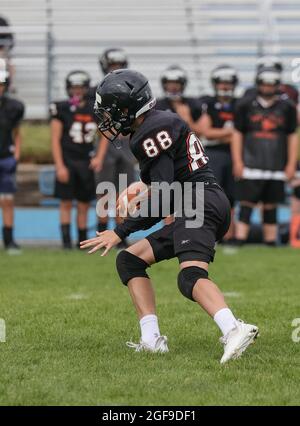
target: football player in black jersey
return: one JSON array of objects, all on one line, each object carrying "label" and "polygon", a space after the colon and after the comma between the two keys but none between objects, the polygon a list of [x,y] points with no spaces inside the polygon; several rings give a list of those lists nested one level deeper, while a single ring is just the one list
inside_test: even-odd
[{"label": "football player in black jersey", "polygon": [[160,334],[156,312],[154,292],[146,270],[151,265],[166,259],[177,257],[180,264],[180,271],[178,275],[178,287],[184,296],[198,303],[213,318],[223,333],[224,352],[221,363],[240,356],[258,334],[258,327],[237,321],[225,302],[222,294],[215,284],[208,278],[208,265],[214,259],[216,241],[223,237],[227,230],[230,222],[230,204],[224,192],[217,183],[208,163],[209,161],[198,138],[178,115],[168,111],[154,110],[155,102],[147,79],[141,74],[132,70],[118,70],[107,75],[97,88],[95,110],[99,120],[99,128],[110,140],[114,140],[119,134],[130,135],[129,145],[139,163],[142,181],[150,186],[151,195],[148,199],[150,209],[158,206],[161,213],[158,217],[152,215],[127,218],[113,230],[108,230],[98,234],[96,238],[81,242],[81,248],[90,248],[89,253],[105,248],[104,255],[114,246],[131,233],[141,229],[148,229],[163,217],[162,209],[164,199],[160,193],[154,202],[153,192],[157,194],[156,183],[172,184],[176,182],[183,190],[183,200],[187,191],[186,184],[190,184],[193,201],[197,195],[197,186],[202,186],[204,194],[202,215],[203,221],[194,228],[189,228],[186,215],[175,214],[175,221],[119,253],[116,260],[117,270],[122,281],[128,288],[140,321],[141,333],[141,343],[128,342],[128,346],[132,347],[137,351],[168,352],[167,338]]},{"label": "football player in black jersey", "polygon": [[[101,170],[96,175],[96,184],[103,182],[110,182],[114,184],[118,194],[119,190],[118,185],[119,175],[122,174],[126,175],[127,182],[130,184],[136,180],[134,166],[135,168],[136,161],[129,148],[128,142],[120,135],[117,142],[115,142],[118,148],[117,150],[103,135],[100,140],[101,166]],[[129,64],[128,58],[124,50],[119,48],[111,48],[104,51],[99,60],[100,67],[104,75],[114,70],[128,68]],[[104,216],[100,218],[98,226],[98,231],[101,232],[107,229],[108,223],[108,216]],[[122,241],[117,248],[120,249],[127,246],[126,241]],[[95,96],[96,88],[93,88],[93,102],[95,102]],[[120,221],[118,215],[115,220]]]},{"label": "football player in black jersey", "polygon": [[7,91],[9,84],[9,76],[7,71],[4,69],[0,71],[0,206],[2,207],[3,227],[2,229],[4,246],[10,253],[17,252],[20,248],[13,239],[14,213],[14,194],[16,191],[16,171],[17,163],[20,157],[21,139],[20,124],[24,114],[24,106],[21,102],[11,98],[7,95]]},{"label": "football player in black jersey", "polygon": [[64,101],[52,103],[50,107],[52,152],[56,168],[55,196],[61,200],[60,207],[60,219],[63,247],[67,249],[72,247],[70,231],[72,201],[77,199],[77,212],[78,242],[87,234],[87,215],[90,202],[96,198],[96,191],[94,177],[94,171],[98,171],[101,166],[101,158],[99,158],[99,148],[96,156],[94,146],[97,136],[97,127],[93,110],[93,103],[88,100],[87,95],[90,83],[90,77],[86,72],[78,70],[69,73],[66,79],[66,88],[69,98]]},{"label": "football player in black jersey", "polygon": [[296,132],[297,124],[297,113],[295,104],[290,99],[283,99],[278,93],[280,82],[280,74],[275,67],[260,68],[256,78],[257,94],[255,98],[244,98],[238,103],[235,113],[235,130],[232,145],[233,168],[235,177],[240,180],[237,184],[237,195],[240,201],[239,221],[236,226],[236,237],[239,244],[243,244],[247,239],[251,214],[254,206],[258,203],[262,203],[264,240],[267,245],[275,246],[277,239],[277,205],[284,201],[284,180],[290,181],[294,177],[297,165],[298,145],[298,136]]},{"label": "football player in black jersey", "polygon": [[211,81],[216,95],[206,99],[203,105],[203,113],[200,120],[200,132],[205,138],[204,143],[205,149],[210,161],[210,165],[218,182],[224,190],[230,202],[232,209],[232,219],[230,229],[224,238],[224,242],[229,241],[234,238],[234,228],[233,224],[234,212],[234,180],[232,172],[232,165],[230,145],[231,144],[234,128],[234,110],[236,102],[234,95],[235,88],[238,82],[238,78],[236,70],[228,65],[220,65],[212,71],[211,77]]}]

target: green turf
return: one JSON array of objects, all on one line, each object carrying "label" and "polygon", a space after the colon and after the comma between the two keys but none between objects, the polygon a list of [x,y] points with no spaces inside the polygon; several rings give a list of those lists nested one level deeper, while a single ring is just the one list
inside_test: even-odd
[{"label": "green turf", "polygon": [[77,252],[67,253],[51,250],[26,250],[22,255],[13,257],[0,252],[0,317],[6,320],[7,342],[0,344],[0,404],[19,405],[165,405],[255,405],[300,404],[300,343],[293,343],[291,321],[300,316],[299,251],[284,248],[278,249],[253,247],[243,249],[236,255],[225,255],[220,248],[210,273],[224,292],[229,293],[228,301],[237,316],[260,325],[261,336],[242,358],[222,367],[219,362],[223,350],[218,342],[219,332],[213,321],[194,304],[181,296],[176,287],[177,264],[175,260],[162,263],[151,268],[150,274],[155,283],[161,332],[168,335],[170,354],[135,353],[124,345],[127,339],[139,340],[139,330],[126,288],[120,284],[114,267],[114,252],[106,259]]},{"label": "green turf", "polygon": [[41,124],[36,124],[24,123],[22,126],[22,131],[23,141],[21,151],[21,161],[24,162],[43,163],[41,164],[49,163],[53,162],[51,151],[50,134],[50,129],[49,125]]}]

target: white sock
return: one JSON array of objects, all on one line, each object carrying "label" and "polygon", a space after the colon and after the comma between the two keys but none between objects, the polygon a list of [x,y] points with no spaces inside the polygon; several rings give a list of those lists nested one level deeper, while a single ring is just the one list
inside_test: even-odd
[{"label": "white sock", "polygon": [[236,326],[237,321],[232,312],[229,308],[224,308],[220,310],[214,315],[214,320],[220,329],[224,336]]},{"label": "white sock", "polygon": [[155,339],[156,341],[157,336],[160,336],[160,333],[158,323],[158,319],[156,315],[152,314],[143,317],[140,321],[141,335],[141,339],[145,342],[150,345],[154,345]]}]

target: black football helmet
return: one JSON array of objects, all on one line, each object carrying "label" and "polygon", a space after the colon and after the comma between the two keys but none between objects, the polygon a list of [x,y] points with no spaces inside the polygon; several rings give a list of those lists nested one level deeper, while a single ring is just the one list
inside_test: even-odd
[{"label": "black football helmet", "polygon": [[279,58],[275,56],[263,56],[259,58],[258,59],[256,65],[257,71],[258,71],[263,68],[270,67],[274,68],[280,73],[282,73],[283,69],[283,65]]},{"label": "black football helmet", "polygon": [[153,108],[156,102],[147,79],[144,75],[136,71],[127,69],[119,69],[111,72],[104,78],[97,88],[96,93],[96,97],[94,109],[95,114],[99,120],[99,130],[108,140],[113,141],[121,134],[125,136],[132,132],[131,128],[136,118]]},{"label": "black football helmet", "polygon": [[[270,99],[274,96],[279,93],[279,89],[281,81],[281,73],[274,67],[263,67],[258,70],[255,81],[257,88],[258,93],[261,97],[266,99]],[[268,85],[267,87],[263,87],[262,84]]]},{"label": "black football helmet", "polygon": [[[211,82],[215,90],[217,96],[228,97],[232,97],[233,95],[235,86],[238,84],[238,76],[236,70],[232,67],[228,65],[220,65],[213,70],[211,74]],[[216,87],[218,83],[229,83],[233,85],[233,90],[221,90]]]},{"label": "black football helmet", "polygon": [[74,86],[81,86],[87,88],[85,89],[89,89],[90,85],[90,77],[88,73],[84,71],[80,70],[74,70],[76,71],[72,71],[67,75],[66,80],[66,90],[69,95],[70,95],[69,90]]},{"label": "black football helmet", "polygon": [[263,84],[268,84],[273,85],[275,86],[280,84],[281,82],[281,74],[276,67],[261,67],[258,71],[255,79],[256,85]]},{"label": "black football helmet", "polygon": [[[175,65],[173,65],[169,67],[162,73],[161,78],[161,82],[163,90],[166,96],[167,97],[171,99],[177,98],[182,96],[187,84],[188,80],[187,75],[184,69],[179,66]],[[176,93],[172,93],[167,90],[166,85],[169,82],[177,82],[181,84],[181,89],[180,91]]]},{"label": "black football helmet", "polygon": [[127,68],[128,68],[129,64],[128,63],[128,59],[126,54],[122,49],[116,48],[112,48],[104,51],[102,55],[99,59],[99,63],[103,73],[106,75],[107,74],[111,71],[111,67],[115,65],[118,65],[120,69]]}]

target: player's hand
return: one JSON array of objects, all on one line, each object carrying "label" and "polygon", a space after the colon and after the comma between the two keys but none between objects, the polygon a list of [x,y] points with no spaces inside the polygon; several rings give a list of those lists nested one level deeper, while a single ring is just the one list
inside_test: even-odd
[{"label": "player's hand", "polygon": [[69,172],[67,168],[67,167],[63,166],[65,165],[57,167],[56,172],[57,178],[59,182],[63,183],[67,183],[69,179]]},{"label": "player's hand", "polygon": [[100,256],[105,256],[110,250],[111,248],[115,246],[119,243],[121,242],[121,240],[116,233],[112,230],[107,230],[101,233],[96,231],[97,237],[87,240],[80,242],[80,247],[81,249],[92,248],[88,251],[88,255],[94,253],[102,248],[105,248],[104,252]]},{"label": "player's hand", "polygon": [[244,176],[243,175],[244,165],[242,161],[241,161],[233,164],[233,174],[235,178],[240,179]]},{"label": "player's hand", "polygon": [[93,157],[90,161],[90,167],[94,172],[98,173],[102,170],[103,166],[103,162],[102,158]]},{"label": "player's hand", "polygon": [[295,175],[296,171],[296,167],[292,164],[293,165],[287,164],[287,166],[285,168],[285,174],[288,181],[292,179]]}]

